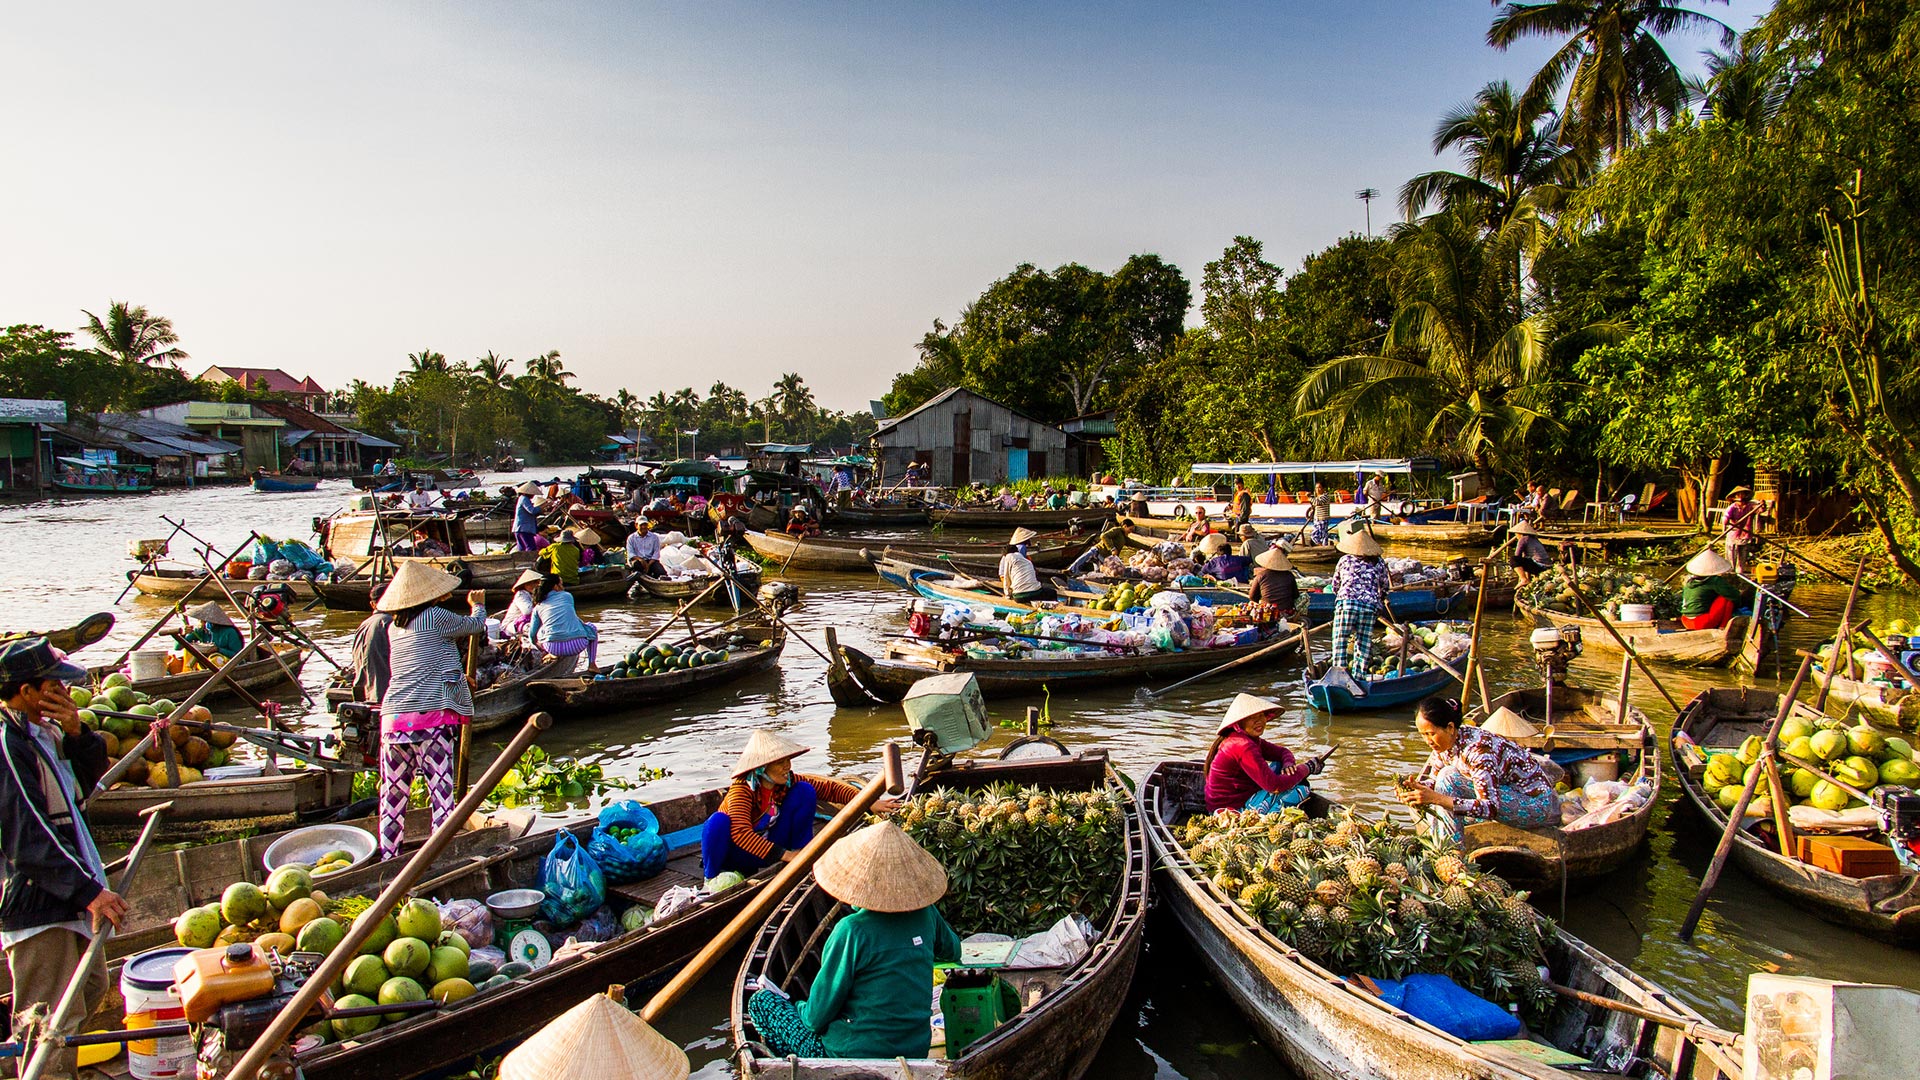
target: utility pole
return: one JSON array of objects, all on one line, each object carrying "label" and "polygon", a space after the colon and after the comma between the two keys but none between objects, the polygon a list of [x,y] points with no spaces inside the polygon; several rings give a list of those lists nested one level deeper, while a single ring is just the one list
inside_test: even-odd
[{"label": "utility pole", "polygon": [[1372,200],[1380,196],[1379,190],[1369,187],[1356,191],[1355,198],[1363,202],[1365,209],[1366,235],[1371,238],[1370,213],[1370,205]]}]

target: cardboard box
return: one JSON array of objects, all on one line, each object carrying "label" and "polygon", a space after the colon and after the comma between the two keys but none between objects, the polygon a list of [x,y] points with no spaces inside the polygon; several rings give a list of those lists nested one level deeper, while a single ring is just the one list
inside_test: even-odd
[{"label": "cardboard box", "polygon": [[1860,878],[1900,873],[1900,867],[1893,849],[1886,844],[1854,837],[1801,834],[1798,838],[1798,856],[1801,861],[1825,870],[1855,878]]},{"label": "cardboard box", "polygon": [[1896,986],[1839,982],[1814,978],[1758,974],[1749,977],[1744,1044],[1744,1080],[1887,1080],[1915,1075],[1911,1037],[1920,1027],[1920,993]]}]

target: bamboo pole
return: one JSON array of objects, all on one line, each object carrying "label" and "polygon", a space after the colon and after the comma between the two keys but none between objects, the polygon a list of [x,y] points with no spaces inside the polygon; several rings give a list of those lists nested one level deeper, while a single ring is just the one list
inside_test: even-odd
[{"label": "bamboo pole", "polygon": [[1648,678],[1677,714],[1681,709],[1681,705],[1665,687],[1632,646],[1592,603],[1579,585],[1576,574],[1568,574],[1568,581],[1578,600],[1594,619],[1604,628]]},{"label": "bamboo pole", "polygon": [[650,1024],[658,1022],[659,1017],[702,977],[711,966],[731,949],[740,936],[759,925],[768,913],[841,833],[862,817],[883,792],[899,792],[905,789],[897,743],[884,743],[881,771],[812,838],[754,897],[735,917],[638,1011],[641,1019]]},{"label": "bamboo pole", "polygon": [[[1296,634],[1281,639],[1252,653],[1188,677],[1166,687],[1147,689],[1144,694],[1149,698],[1155,698],[1192,683],[1245,665],[1253,661],[1267,656],[1285,647],[1298,643],[1305,644],[1309,628],[1304,624]],[[1324,623],[1312,629],[1326,628],[1331,623]]]},{"label": "bamboo pole", "polygon": [[[539,733],[552,726],[551,716],[543,711],[532,715],[476,784],[377,897],[369,910],[385,912],[393,909],[444,850],[502,776],[516,762]],[[372,935],[380,919],[355,919],[344,940],[336,946],[226,1075],[233,1080],[255,1080],[266,1061],[306,1018],[315,1004]]]},{"label": "bamboo pole", "polygon": [[[1728,822],[1695,898],[1679,930],[1678,936],[1683,941],[1690,941],[1705,908],[1709,896],[1716,885],[1738,834],[1762,773],[1758,770],[1751,770],[1736,803],[1728,813]],[[1768,746],[1777,745],[1779,733],[1790,713],[1812,664],[1810,659],[1804,658],[1787,694],[1782,697],[1780,707],[1771,725],[1765,741]],[[1774,788],[1775,801],[1780,799],[1779,788]]]},{"label": "bamboo pole", "polygon": [[[1464,676],[1461,680],[1461,715],[1465,715],[1470,705],[1474,676],[1481,667],[1479,652],[1480,636],[1485,606],[1485,597],[1489,581],[1489,560],[1483,560],[1479,568],[1477,593],[1474,616],[1469,639],[1469,647]],[[1483,704],[1489,701],[1483,689],[1482,696]]]},{"label": "bamboo pole", "polygon": [[1832,654],[1825,665],[1822,675],[1822,681],[1816,701],[1816,708],[1824,710],[1832,684],[1843,656],[1851,679],[1852,660],[1851,651],[1847,647],[1850,641],[1852,617],[1861,586],[1860,579],[1863,574],[1866,557],[1864,553],[1860,556],[1856,572],[1841,619],[1836,630]]}]

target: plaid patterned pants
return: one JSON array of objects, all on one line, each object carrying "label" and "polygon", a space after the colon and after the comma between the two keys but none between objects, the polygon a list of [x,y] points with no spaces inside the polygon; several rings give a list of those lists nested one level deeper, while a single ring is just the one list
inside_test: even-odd
[{"label": "plaid patterned pants", "polygon": [[1336,600],[1333,620],[1330,664],[1334,667],[1346,667],[1357,681],[1366,679],[1372,661],[1374,625],[1378,610],[1376,606],[1342,598]]},{"label": "plaid patterned pants", "polygon": [[413,732],[382,733],[380,780],[378,794],[379,826],[379,854],[382,859],[395,858],[400,853],[413,779],[417,771],[424,773],[434,827],[438,827],[450,816],[455,806],[455,756],[460,726],[445,725]]}]

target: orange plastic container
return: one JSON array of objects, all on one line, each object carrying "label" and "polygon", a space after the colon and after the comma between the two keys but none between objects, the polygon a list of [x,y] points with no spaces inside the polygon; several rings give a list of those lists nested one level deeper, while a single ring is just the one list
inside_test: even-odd
[{"label": "orange plastic container", "polygon": [[251,943],[238,943],[225,947],[198,950],[177,962],[174,972],[187,1021],[194,1023],[204,1022],[225,1005],[262,997],[272,992],[276,982],[275,974],[264,952]]},{"label": "orange plastic container", "polygon": [[237,559],[230,561],[227,565],[227,576],[231,578],[245,579],[249,576],[252,564],[249,560],[241,560]]}]

